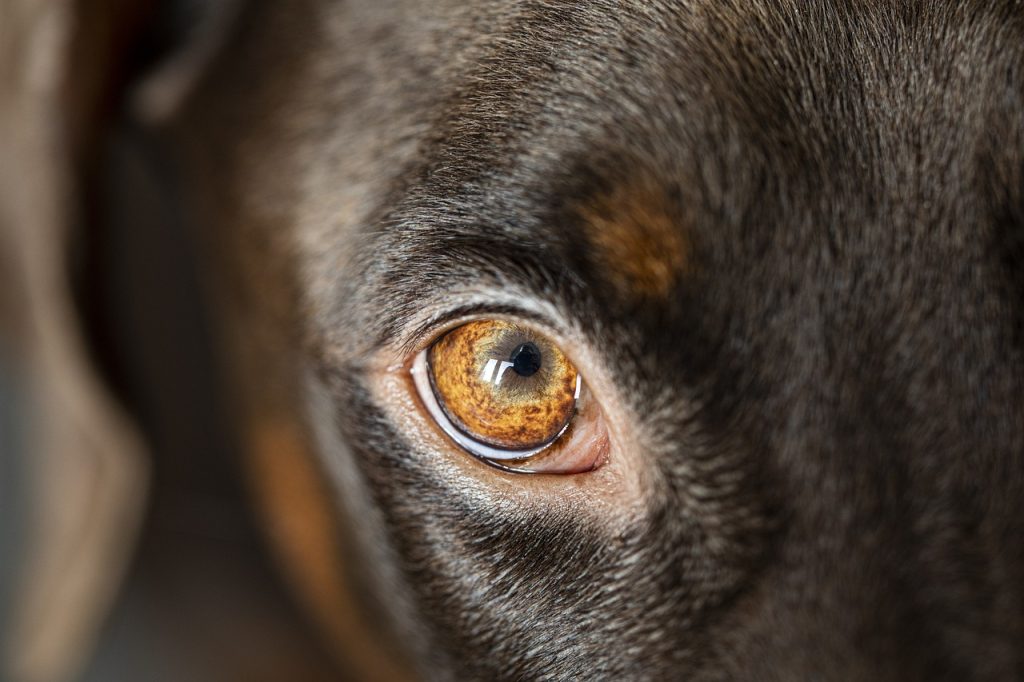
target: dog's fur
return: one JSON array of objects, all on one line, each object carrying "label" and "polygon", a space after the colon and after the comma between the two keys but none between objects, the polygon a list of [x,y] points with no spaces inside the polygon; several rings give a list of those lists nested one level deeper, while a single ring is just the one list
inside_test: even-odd
[{"label": "dog's fur", "polygon": [[[320,532],[307,554],[359,551],[362,583],[391,616],[388,627],[421,676],[437,679],[1004,680],[1024,676],[1024,9],[1019,1],[797,0],[436,0],[304,0],[253,5],[240,20],[239,31],[171,127],[215,242],[228,331],[254,436],[269,423],[301,423],[335,499],[334,518],[353,530],[353,547],[333,549],[334,531]],[[612,454],[636,472],[635,504],[583,504],[591,478],[558,479],[500,474],[410,432],[377,390],[374,357],[409,340],[410,328],[465,307],[496,314],[543,314],[598,362],[611,421],[635,436]]]}]

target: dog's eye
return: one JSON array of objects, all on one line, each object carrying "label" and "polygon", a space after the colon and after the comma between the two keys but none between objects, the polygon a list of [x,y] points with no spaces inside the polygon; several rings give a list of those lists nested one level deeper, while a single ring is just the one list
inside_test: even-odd
[{"label": "dog's eye", "polygon": [[[554,343],[530,329],[506,321],[482,320],[467,323],[443,335],[415,359],[413,370],[417,390],[430,415],[453,441],[477,457],[510,468],[532,469],[527,463],[533,458],[548,457],[548,450],[569,432],[580,405],[583,381],[576,367]],[[544,470],[568,473],[581,458],[572,457],[572,466],[557,464]]]},{"label": "dog's eye", "polygon": [[579,373],[559,349],[546,340],[513,324],[497,321],[481,321],[467,324],[448,333],[433,344],[427,351],[428,374],[433,392],[444,415],[459,431],[486,445],[510,451],[527,451],[548,445],[561,434],[574,414],[580,383]]}]

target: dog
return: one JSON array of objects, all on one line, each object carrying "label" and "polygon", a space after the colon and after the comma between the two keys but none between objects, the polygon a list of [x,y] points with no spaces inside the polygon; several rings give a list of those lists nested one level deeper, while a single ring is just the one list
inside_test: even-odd
[{"label": "dog", "polygon": [[[360,558],[357,582],[388,614],[385,630],[419,675],[431,679],[1014,679],[1024,674],[1024,459],[1024,7],[1015,2],[433,2],[310,2],[254,8],[226,58],[213,66],[172,126],[223,265],[230,333],[255,444],[293,442],[329,490],[327,505],[348,529],[351,546]],[[408,377],[411,354],[464,320],[526,323],[572,356],[608,427],[606,458],[589,472],[531,475],[483,463],[437,428]],[[278,467],[264,462],[254,474],[272,509]],[[263,445],[267,461],[289,448]]]},{"label": "dog", "polygon": [[[1024,5],[1015,1],[746,0],[298,1],[250,4],[160,129],[202,241],[253,488],[300,597],[344,657],[367,660],[366,678],[664,680],[1006,680],[1024,677]],[[576,380],[572,416],[515,456],[502,454],[541,418],[521,419],[511,436],[480,436],[495,423],[452,407],[468,384],[497,391],[470,359],[490,333],[519,345],[496,356],[526,401],[538,365],[549,379],[562,355]],[[515,364],[531,343],[539,362]]]}]

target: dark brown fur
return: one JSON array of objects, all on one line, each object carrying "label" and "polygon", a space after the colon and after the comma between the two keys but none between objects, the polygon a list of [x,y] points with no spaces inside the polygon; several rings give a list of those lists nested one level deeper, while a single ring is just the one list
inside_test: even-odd
[{"label": "dark brown fur", "polygon": [[[393,638],[422,676],[433,679],[1008,680],[1024,674],[1024,4],[1008,0],[939,3],[915,0],[735,2],[306,0],[255,4],[168,134],[187,151],[181,163],[214,241],[226,301],[227,340],[251,420],[283,415],[314,435],[316,456],[359,547],[363,584],[387,610]],[[521,292],[521,299],[548,303],[600,361],[635,422],[625,456],[643,467],[640,511],[530,504],[513,475],[467,473],[459,454],[429,451],[390,417],[373,388],[372,358],[408,335],[410,324],[425,307],[454,307],[463,291],[482,287]],[[531,480],[530,495],[558,496],[560,482]]]}]

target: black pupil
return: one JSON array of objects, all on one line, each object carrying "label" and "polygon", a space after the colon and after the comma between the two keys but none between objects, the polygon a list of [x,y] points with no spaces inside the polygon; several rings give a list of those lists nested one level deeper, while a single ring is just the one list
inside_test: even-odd
[{"label": "black pupil", "polygon": [[512,368],[519,376],[526,377],[530,377],[537,373],[541,367],[541,362],[542,358],[540,350],[532,343],[528,342],[520,345],[511,353],[510,360],[513,364]]}]

